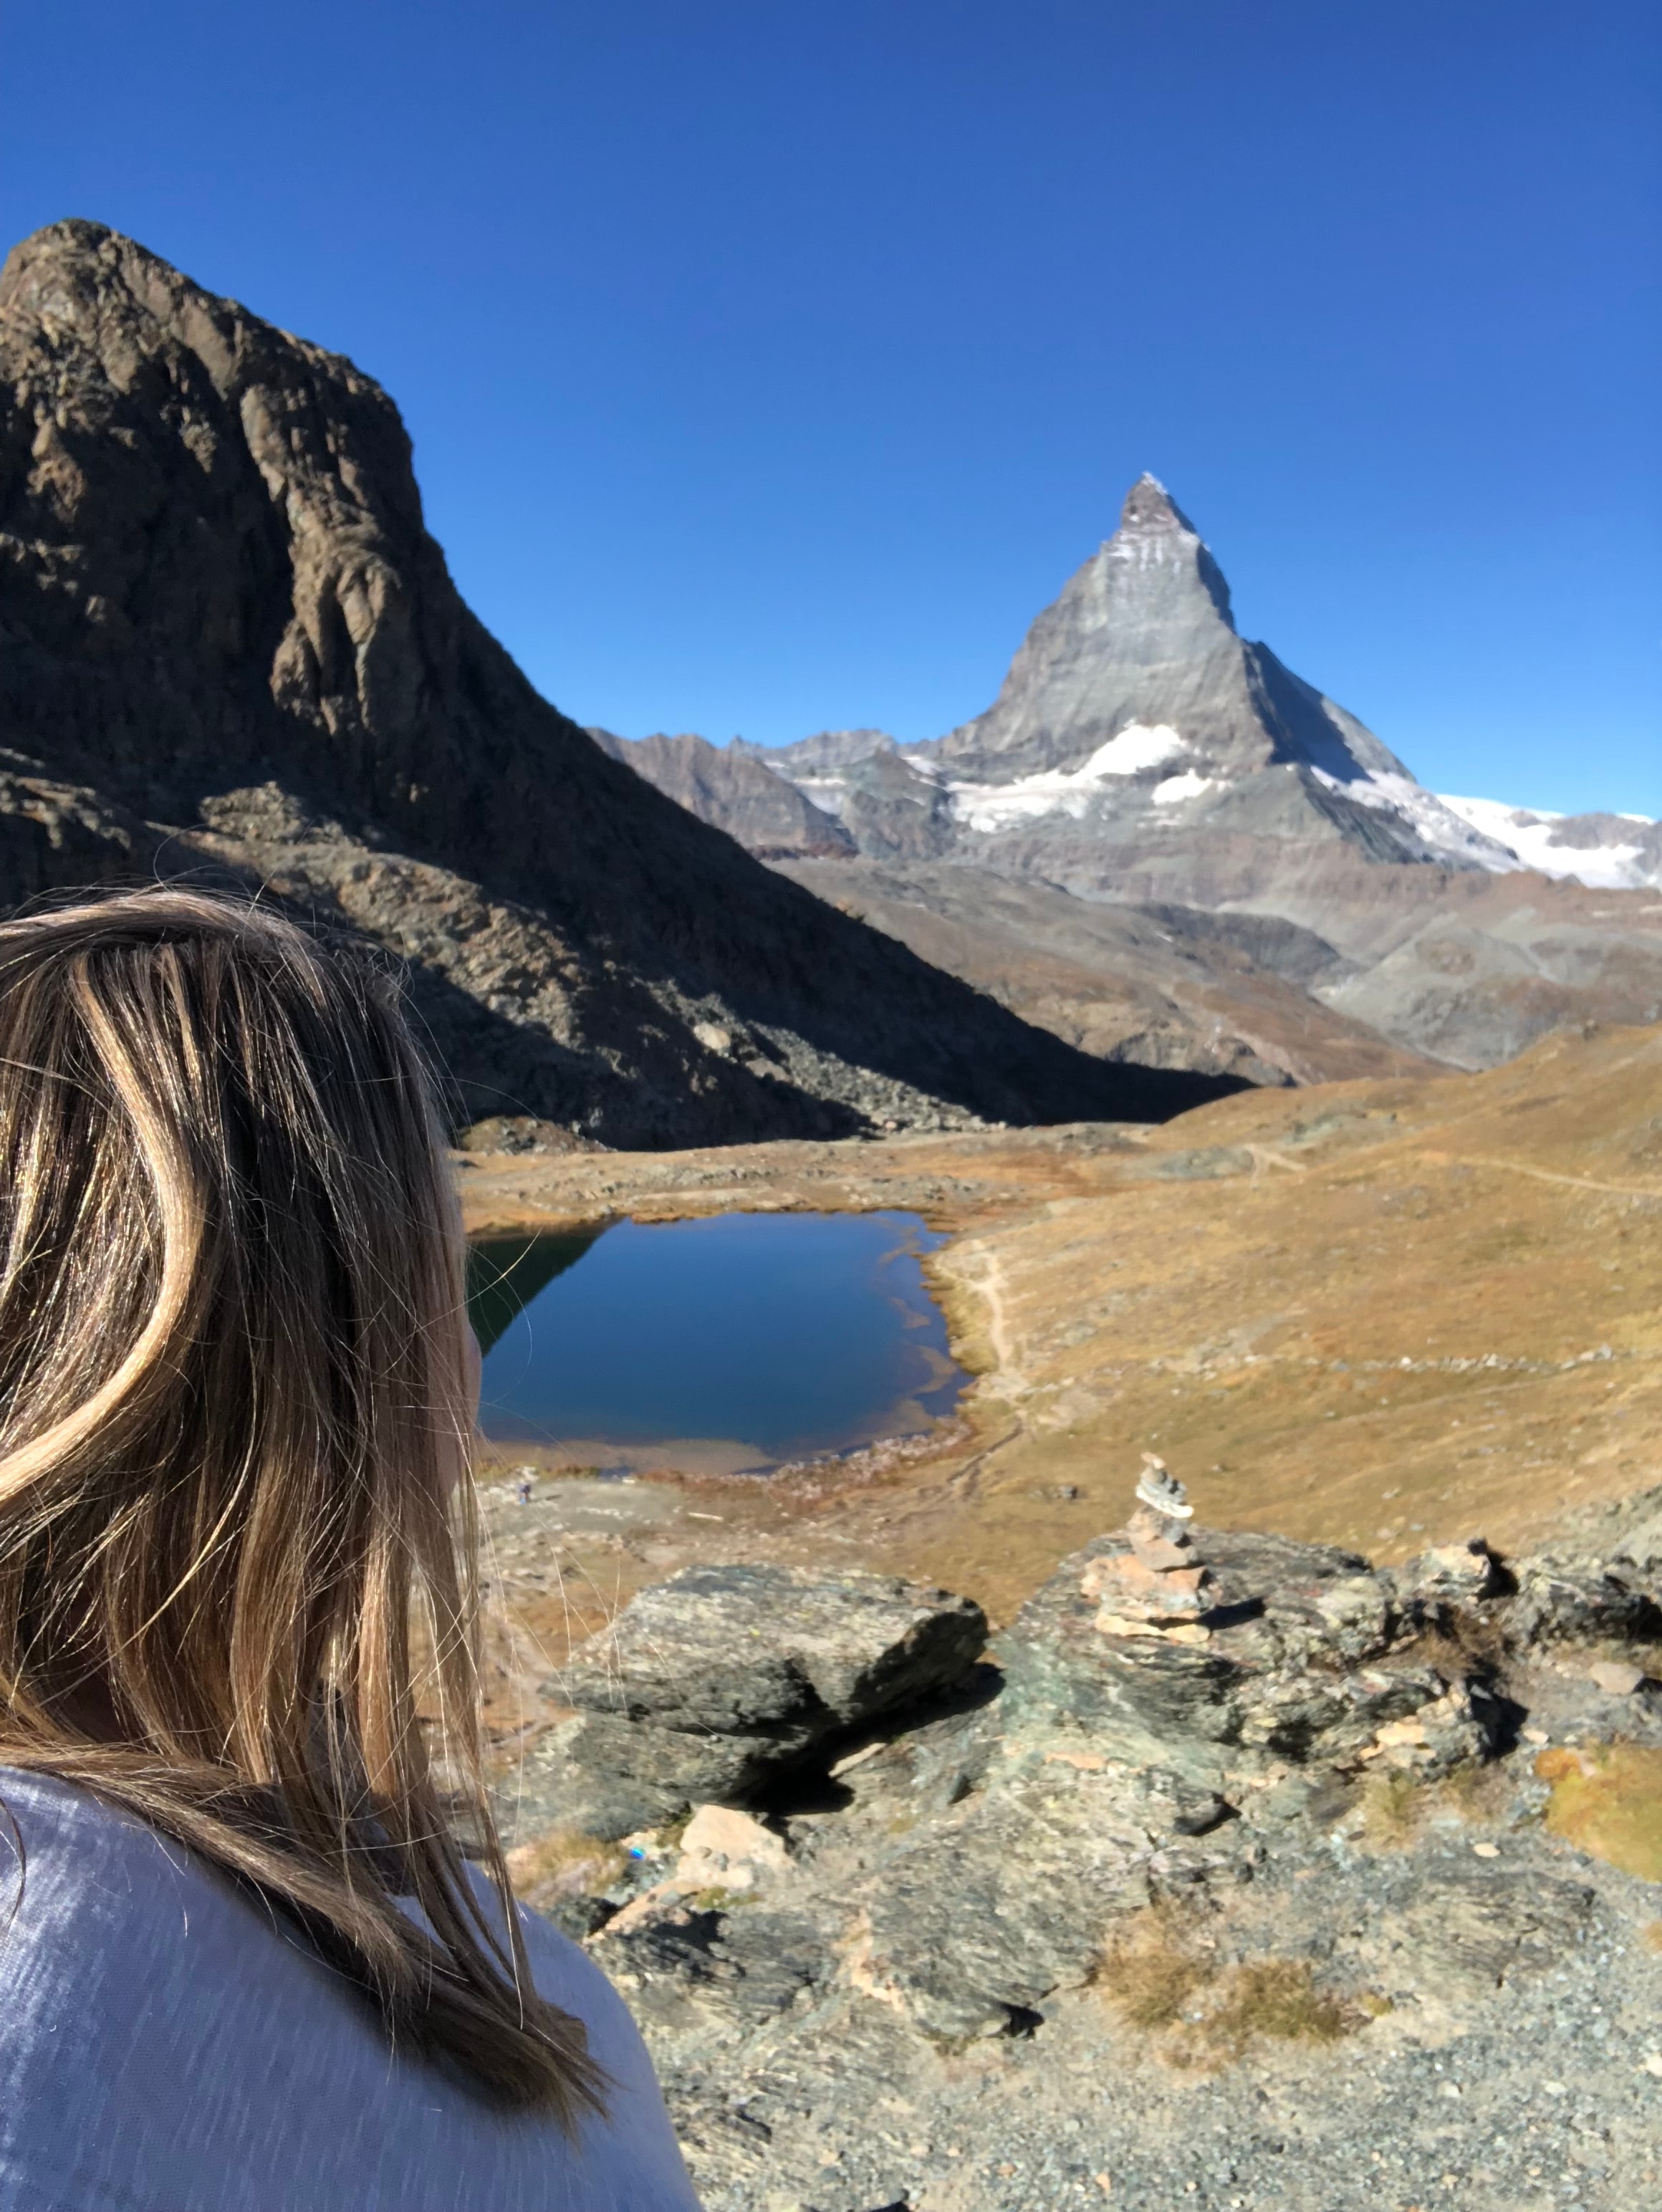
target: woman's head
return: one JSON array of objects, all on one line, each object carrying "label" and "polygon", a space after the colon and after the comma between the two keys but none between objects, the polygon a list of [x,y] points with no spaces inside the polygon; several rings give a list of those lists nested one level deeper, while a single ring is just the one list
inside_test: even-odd
[{"label": "woman's head", "polygon": [[[162,888],[93,900],[0,926],[0,1762],[49,1769],[100,1789],[287,1901],[375,1997],[395,2034],[457,2060],[507,2100],[572,2112],[594,2089],[575,2026],[535,2002],[517,1936],[480,1917],[429,1773],[429,1727],[500,1880],[479,1771],[466,1454],[471,1420],[460,1235],[427,1076],[388,979],[360,951],[330,948],[258,906]],[[394,1901],[412,1893],[437,1936],[427,1939]]]}]

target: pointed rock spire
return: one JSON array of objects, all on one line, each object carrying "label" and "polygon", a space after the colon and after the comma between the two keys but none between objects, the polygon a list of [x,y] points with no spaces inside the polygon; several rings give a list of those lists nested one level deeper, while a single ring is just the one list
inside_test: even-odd
[{"label": "pointed rock spire", "polygon": [[1180,529],[1197,536],[1193,526],[1173,501],[1163,483],[1151,473],[1145,471],[1131,487],[1123,501],[1120,520],[1121,531],[1155,528]]},{"label": "pointed rock spire", "polygon": [[1177,732],[1187,743],[1203,711],[1196,700],[1233,687],[1231,738],[1247,743],[1259,732],[1247,705],[1227,583],[1198,534],[1157,477],[1144,473],[1126,495],[1120,528],[1072,577],[1057,600],[1038,617],[1012,665],[998,699],[986,714],[941,742],[947,757],[997,757],[1029,772],[1076,763],[1130,726]]},{"label": "pointed rock spire", "polygon": [[[1373,734],[1285,669],[1265,647],[1244,641],[1235,630],[1227,583],[1199,533],[1157,477],[1145,471],[1127,492],[1118,528],[1033,623],[990,709],[938,742],[942,757],[997,783],[1101,762],[1100,775],[1129,798],[1128,777],[1178,775],[1216,783],[1287,762],[1313,766],[1342,782],[1362,772],[1407,773]],[[1103,750],[1129,732],[1134,739],[1110,758]]]}]

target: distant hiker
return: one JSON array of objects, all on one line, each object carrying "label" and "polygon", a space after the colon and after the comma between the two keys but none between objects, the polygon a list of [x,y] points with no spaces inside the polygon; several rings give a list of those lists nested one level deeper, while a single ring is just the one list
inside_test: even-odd
[{"label": "distant hiker", "polygon": [[483,1778],[470,1461],[479,1353],[466,1322],[464,1249],[428,1076],[383,972],[243,902],[150,888],[0,925],[0,2207],[71,2212],[697,2212],[642,2041],[618,1995],[576,1946],[512,1902]]},{"label": "distant hiker", "polygon": [[532,1499],[532,1477],[528,1474],[522,1473],[516,1482],[515,1493],[517,1502],[523,1506],[528,1505]]}]

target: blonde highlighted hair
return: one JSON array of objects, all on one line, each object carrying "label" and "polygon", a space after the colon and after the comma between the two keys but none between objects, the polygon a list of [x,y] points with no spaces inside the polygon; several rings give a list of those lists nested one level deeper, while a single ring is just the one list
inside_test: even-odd
[{"label": "blonde highlighted hair", "polygon": [[[453,2063],[496,2102],[575,2122],[600,2091],[579,2023],[536,1997],[485,1796],[478,1715],[463,1248],[429,1079],[388,978],[359,951],[329,946],[258,906],[166,887],[95,898],[0,926],[0,1764],[59,1776],[173,1834],[290,1914],[373,2002],[396,2047]],[[496,1892],[484,1903],[463,1863],[461,1828]]]}]

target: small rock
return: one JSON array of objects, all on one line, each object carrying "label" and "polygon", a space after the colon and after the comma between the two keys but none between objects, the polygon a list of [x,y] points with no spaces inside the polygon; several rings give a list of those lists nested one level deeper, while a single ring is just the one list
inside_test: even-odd
[{"label": "small rock", "polygon": [[1192,1540],[1185,1529],[1168,1534],[1155,1516],[1141,1510],[1133,1516],[1127,1528],[1135,1558],[1146,1568],[1154,1572],[1172,1572],[1193,1571],[1196,1559]]},{"label": "small rock", "polygon": [[1183,1564],[1181,1553],[1169,1567],[1152,1567],[1135,1553],[1095,1562],[1082,1583],[1087,1595],[1111,1593],[1118,1599],[1133,1598],[1153,1607],[1156,1612],[1190,1613],[1201,1610],[1200,1594],[1207,1576],[1203,1566]]},{"label": "small rock", "polygon": [[1481,1538],[1465,1543],[1434,1547],[1408,1562],[1397,1579],[1405,1593],[1425,1599],[1478,1600],[1493,1595],[1498,1585],[1495,1560]]},{"label": "small rock", "polygon": [[1627,1696],[1638,1690],[1646,1679],[1643,1669],[1625,1662],[1601,1661],[1593,1662],[1586,1669],[1588,1678],[1603,1691],[1612,1696]]},{"label": "small rock", "polygon": [[790,1863],[783,1839],[752,1816],[737,1808],[708,1804],[697,1808],[683,1833],[681,1851],[674,1878],[678,1886],[691,1889],[716,1886],[734,1888],[752,1887],[759,1875],[782,1872]]},{"label": "small rock", "polygon": [[1172,1519],[1186,1520],[1192,1517],[1194,1509],[1188,1502],[1184,1485],[1171,1475],[1164,1460],[1157,1455],[1143,1453],[1144,1468],[1135,1489],[1136,1500],[1159,1516]]},{"label": "small rock", "polygon": [[1385,1723],[1377,1732],[1375,1741],[1382,1749],[1401,1746],[1416,1747],[1424,1745],[1426,1738],[1425,1723],[1416,1717]]},{"label": "small rock", "polygon": [[1164,1615],[1150,1620],[1117,1612],[1105,1601],[1094,1617],[1093,1626],[1100,1635],[1122,1638],[1153,1638],[1176,1644],[1198,1645],[1210,1641],[1210,1632],[1204,1625]]},{"label": "small rock", "polygon": [[828,1770],[831,1778],[837,1779],[877,1757],[888,1745],[880,1740],[867,1745],[833,1763]]}]

